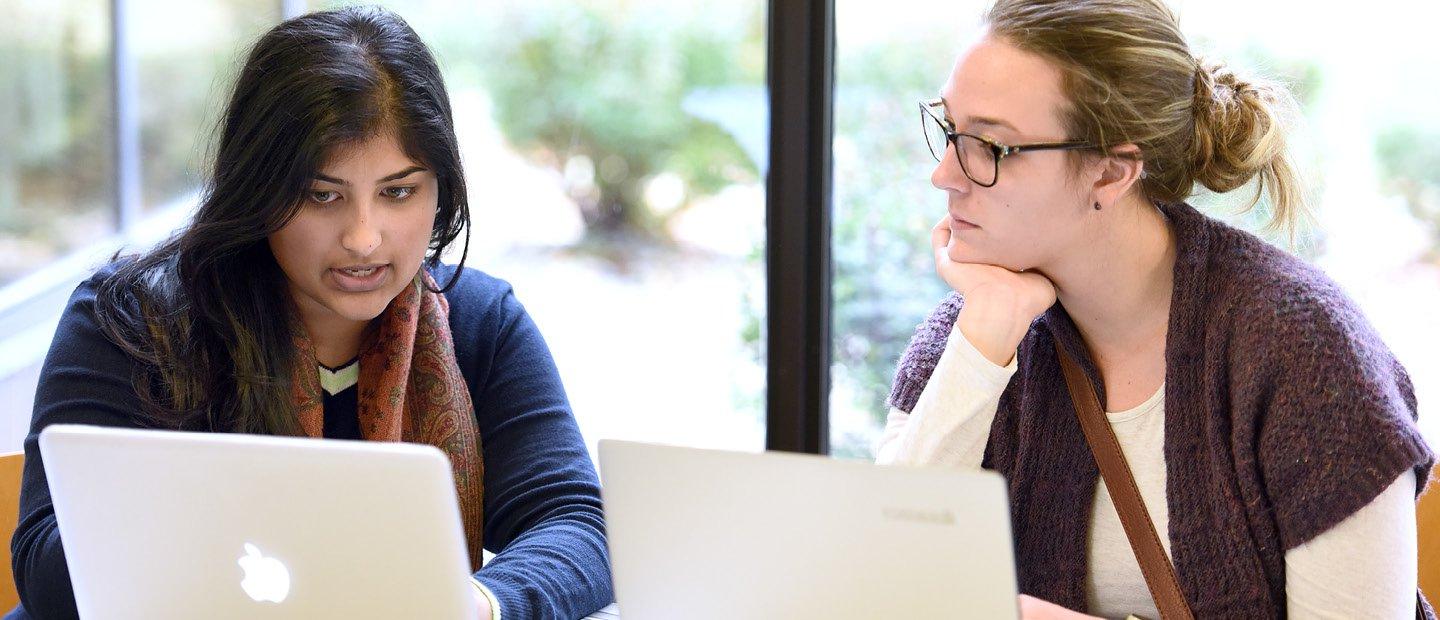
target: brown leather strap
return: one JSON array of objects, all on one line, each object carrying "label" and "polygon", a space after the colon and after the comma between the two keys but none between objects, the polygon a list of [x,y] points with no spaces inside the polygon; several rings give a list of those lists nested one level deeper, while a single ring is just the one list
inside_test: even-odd
[{"label": "brown leather strap", "polygon": [[1078,363],[1056,341],[1056,351],[1081,426],[1151,594],[1161,617],[1166,620],[1189,620],[1194,617],[1183,595],[1171,563],[1163,548],[1114,432],[1104,414],[1094,390]]}]

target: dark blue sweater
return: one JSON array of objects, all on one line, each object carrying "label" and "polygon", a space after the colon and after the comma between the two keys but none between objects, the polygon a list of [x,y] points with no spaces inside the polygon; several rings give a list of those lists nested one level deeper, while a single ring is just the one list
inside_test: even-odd
[{"label": "dark blue sweater", "polygon": [[[458,363],[469,387],[483,441],[485,544],[497,556],[474,576],[496,594],[505,618],[580,618],[613,601],[598,480],[569,405],[556,368],[542,336],[506,282],[467,268],[447,296]],[[93,312],[98,283],[115,272],[108,266],[77,288],[65,309],[39,378],[30,433],[26,440],[19,520],[12,542],[12,565],[22,604],[8,618],[75,618],[76,607],[38,445],[38,434],[45,426],[63,422],[135,428],[140,404],[131,382],[132,361],[100,331]],[[437,282],[446,283],[455,267],[443,265],[432,272]]]}]

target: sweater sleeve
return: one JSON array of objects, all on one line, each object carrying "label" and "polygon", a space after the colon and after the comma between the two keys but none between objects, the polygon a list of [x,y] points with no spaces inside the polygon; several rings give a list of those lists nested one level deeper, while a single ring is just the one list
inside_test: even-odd
[{"label": "sweater sleeve", "polygon": [[997,366],[976,349],[959,329],[952,329],[940,357],[910,414],[894,407],[889,414],[886,429],[876,452],[878,464],[927,465],[944,465],[970,469],[980,469],[1001,396],[1018,366],[1018,355],[1005,367]]},{"label": "sweater sleeve", "polygon": [[1411,379],[1352,302],[1331,282],[1276,283],[1264,292],[1263,304],[1255,304],[1236,323],[1240,326],[1233,353],[1231,407],[1236,413],[1237,446],[1254,443],[1254,455],[1241,455],[1240,467],[1252,456],[1260,473],[1261,491],[1271,506],[1284,550],[1291,550],[1331,528],[1375,499],[1403,473],[1414,469],[1418,480],[1425,480],[1434,458],[1416,425],[1417,404]]},{"label": "sweater sleeve", "polygon": [[917,326],[898,364],[888,403],[891,408],[904,412],[912,411],[944,351],[950,333],[963,306],[963,297],[951,292],[928,317]]},{"label": "sweater sleeve", "polygon": [[1246,340],[1255,343],[1260,354],[1239,353],[1249,363],[1234,370],[1237,385],[1233,390],[1237,411],[1258,411],[1256,457],[1284,546],[1288,551],[1330,529],[1371,502],[1404,472],[1413,470],[1420,481],[1427,475],[1434,458],[1416,427],[1417,404],[1409,377],[1353,304],[1331,286],[1294,290],[1276,299],[1267,314],[1245,323],[1252,332]]},{"label": "sweater sleeve", "polygon": [[136,428],[135,415],[141,410],[138,397],[133,390],[131,360],[100,331],[94,315],[95,289],[99,275],[80,285],[68,301],[40,373],[30,431],[24,443],[25,460],[22,476],[18,523],[11,542],[12,568],[22,606],[30,618],[76,618],[78,613],[38,443],[38,434],[50,424],[69,423]]},{"label": "sweater sleeve", "polygon": [[485,544],[496,556],[474,576],[495,595],[505,618],[580,618],[614,601],[598,479],[568,402],[557,369],[539,330],[508,289],[499,303],[498,334],[486,384],[474,400],[480,427],[485,473]]}]

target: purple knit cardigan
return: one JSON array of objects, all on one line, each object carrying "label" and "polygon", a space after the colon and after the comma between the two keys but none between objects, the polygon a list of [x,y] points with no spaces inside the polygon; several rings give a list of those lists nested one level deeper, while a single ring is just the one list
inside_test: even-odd
[{"label": "purple knit cardigan", "polygon": [[[1179,239],[1166,348],[1165,451],[1171,551],[1181,587],[1197,617],[1283,617],[1286,609],[1284,554],[1364,507],[1406,470],[1413,470],[1422,489],[1435,459],[1416,427],[1417,408],[1410,378],[1350,300],[1320,271],[1250,235],[1209,218],[1184,203],[1159,205]],[[1080,611],[1087,608],[1085,585],[1089,518],[1098,472],[1073,410],[1053,346],[1055,341],[1079,360],[1104,403],[1104,386],[1072,321],[1058,302],[1034,322],[1018,349],[1018,370],[1000,398],[982,465],[1007,477],[1021,591]],[[953,293],[917,330],[899,364],[889,404],[907,412],[912,409],[938,361],[963,300]],[[1436,617],[1422,596],[1419,617]]]}]

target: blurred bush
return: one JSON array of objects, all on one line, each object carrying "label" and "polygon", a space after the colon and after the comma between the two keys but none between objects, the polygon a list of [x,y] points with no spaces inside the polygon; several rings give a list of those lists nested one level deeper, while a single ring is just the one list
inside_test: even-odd
[{"label": "blurred bush", "polygon": [[[763,82],[764,42],[763,19],[742,20],[741,24],[761,24],[760,28],[740,26],[726,20],[709,21],[706,10],[664,10],[662,5],[542,1],[500,15],[499,35],[481,47],[481,79],[493,99],[495,118],[506,138],[525,156],[562,173],[566,190],[581,210],[588,237],[665,239],[665,219],[687,206],[693,198],[714,193],[730,183],[755,181],[757,167],[725,129],[687,113],[684,99],[700,90]],[[647,184],[664,172],[681,181],[679,203],[654,210],[644,197]]]},{"label": "blurred bush", "polygon": [[1403,197],[1412,214],[1428,228],[1432,241],[1429,260],[1440,265],[1440,132],[1423,130],[1411,125],[1395,125],[1381,132],[1375,140],[1375,151],[1382,181],[1387,191]]}]

